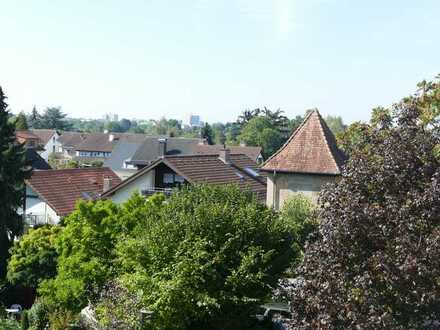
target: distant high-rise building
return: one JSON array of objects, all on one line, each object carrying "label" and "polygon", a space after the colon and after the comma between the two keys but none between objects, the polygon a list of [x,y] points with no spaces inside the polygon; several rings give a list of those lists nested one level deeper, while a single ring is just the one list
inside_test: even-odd
[{"label": "distant high-rise building", "polygon": [[108,113],[106,113],[103,117],[104,121],[110,122],[109,121],[117,122],[118,120],[118,114]]},{"label": "distant high-rise building", "polygon": [[190,114],[188,117],[188,120],[187,125],[191,127],[201,127],[202,125],[201,119],[199,115]]}]

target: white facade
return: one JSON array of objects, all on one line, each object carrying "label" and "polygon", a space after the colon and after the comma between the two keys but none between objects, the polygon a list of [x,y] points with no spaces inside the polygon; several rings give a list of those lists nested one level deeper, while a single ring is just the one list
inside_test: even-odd
[{"label": "white facade", "polygon": [[25,218],[27,223],[32,225],[39,224],[59,224],[60,218],[53,209],[36,194],[31,188],[27,186],[26,189],[26,201]]},{"label": "white facade", "polygon": [[155,170],[151,168],[151,170],[138,177],[134,180],[122,188],[116,191],[110,198],[114,203],[119,204],[126,202],[133,194],[135,191],[140,193],[144,190],[154,189],[155,185]]},{"label": "white facade", "polygon": [[40,156],[47,161],[48,161],[50,153],[51,154],[57,152],[62,152],[62,144],[57,139],[61,136],[55,131],[51,138],[49,140],[44,147],[44,151],[39,152]]}]

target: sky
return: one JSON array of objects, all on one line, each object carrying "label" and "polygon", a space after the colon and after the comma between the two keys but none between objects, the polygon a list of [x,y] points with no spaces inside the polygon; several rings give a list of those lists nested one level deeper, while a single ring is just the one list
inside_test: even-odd
[{"label": "sky", "polygon": [[103,0],[47,1],[0,0],[0,82],[13,112],[30,112],[35,104],[40,111],[49,106],[59,106],[71,117],[98,118],[107,113],[118,113],[120,118],[158,119],[162,117],[184,119],[191,113],[200,115],[207,122],[234,121],[243,110],[266,106],[272,109],[281,109],[290,117],[302,114],[308,109],[317,107],[323,115],[339,115],[347,122],[369,119],[371,109],[379,105],[387,106],[416,91],[416,83],[424,79],[433,79],[440,71],[439,19],[440,1],[376,0],[365,1],[355,0],[149,0],[137,1]]}]

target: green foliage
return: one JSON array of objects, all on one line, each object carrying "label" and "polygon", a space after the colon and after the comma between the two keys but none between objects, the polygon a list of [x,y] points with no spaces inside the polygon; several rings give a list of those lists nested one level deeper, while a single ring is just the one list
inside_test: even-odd
[{"label": "green foliage", "polygon": [[9,319],[0,319],[0,329],[5,330],[21,330],[20,325],[17,321]]},{"label": "green foliage", "polygon": [[264,117],[259,116],[249,120],[244,126],[242,132],[238,138],[242,143],[243,141],[246,145],[253,146],[261,146],[263,150],[263,156],[267,158],[280,148],[284,140],[282,135],[271,122],[270,120]]},{"label": "green foliage", "polygon": [[18,130],[26,130],[29,128],[27,123],[26,114],[25,116],[24,112],[20,112],[15,119],[15,128]]},{"label": "green foliage", "polygon": [[300,255],[287,225],[284,220],[258,202],[251,193],[244,193],[237,187],[194,186],[175,193],[170,199],[154,212],[143,215],[144,221],[131,235],[120,241],[117,247],[120,262],[124,270],[123,281],[133,292],[139,292],[148,308],[154,312],[154,327],[158,329],[211,329],[227,322],[247,323],[250,309],[267,298],[278,279],[290,263]]},{"label": "green foliage", "polygon": [[42,128],[41,117],[41,116],[35,106],[34,106],[31,113],[28,118],[27,123],[28,121],[28,126],[34,129],[38,129]]},{"label": "green foliage", "polygon": [[6,98],[0,86],[0,279],[4,278],[6,271],[7,260],[9,256],[8,250],[12,245],[14,238],[22,232],[23,225],[21,216],[17,214],[17,209],[22,206],[24,197],[23,191],[25,187],[24,180],[30,177],[31,167],[26,163],[25,151],[22,145],[16,143],[15,138],[15,129],[14,125],[8,122],[9,114],[7,110]]},{"label": "green foliage", "polygon": [[44,112],[39,121],[39,128],[50,129],[63,130],[67,130],[71,127],[66,119],[66,115],[62,112],[60,107],[48,107]]},{"label": "green foliage", "polygon": [[93,290],[98,289],[115,272],[113,268],[113,247],[121,230],[120,225],[115,219],[118,212],[117,206],[108,201],[100,201],[96,203],[90,202],[79,202],[76,210],[64,219],[65,227],[60,234],[57,240],[58,262],[58,273],[56,277],[42,282],[38,291],[51,304],[60,306],[76,312],[87,304],[87,298],[91,296]]},{"label": "green foliage", "polygon": [[326,115],[325,121],[329,128],[330,128],[334,135],[336,135],[343,132],[347,127],[343,122],[342,117],[340,116],[332,116],[328,115],[327,117]]},{"label": "green foliage", "polygon": [[28,311],[27,312],[26,310],[21,313],[21,321],[20,319],[21,330],[28,330],[30,326],[29,320]]},{"label": "green foliage", "polygon": [[39,298],[33,303],[32,308],[28,310],[28,316],[30,325],[30,329],[35,330],[44,330],[48,324],[49,320],[49,316],[50,310],[49,306],[43,299]]},{"label": "green foliage", "polygon": [[281,210],[280,215],[289,227],[291,232],[296,236],[296,240],[300,245],[303,250],[306,242],[309,238],[310,234],[315,233],[318,227],[318,222],[315,216],[315,206],[311,200],[302,194],[298,194],[285,201]]},{"label": "green foliage", "polygon": [[342,329],[421,329],[427,320],[440,320],[440,262],[438,258],[440,251],[440,210],[438,205],[440,198],[440,161],[435,151],[440,143],[439,109],[440,101],[440,83],[433,82],[424,84],[422,94],[406,98],[391,109],[376,109],[367,130],[356,136],[356,148],[352,149],[351,156],[341,180],[332,187],[325,190],[321,196],[319,235],[316,241],[308,246],[303,263],[298,270],[300,280],[293,289],[291,295],[292,310],[294,315],[293,329],[315,329],[319,328]]},{"label": "green foliage", "polygon": [[141,326],[141,320],[140,313],[143,308],[143,306],[139,298],[136,294],[131,293],[119,283],[116,281],[110,281],[103,289],[97,302],[93,307],[96,318],[103,329],[118,329],[122,330],[129,329],[139,329]]},{"label": "green foliage", "polygon": [[206,124],[201,128],[201,132],[200,135],[202,139],[205,139],[208,144],[211,145],[213,144],[213,131],[211,127],[208,123],[204,123]]},{"label": "green foliage", "polygon": [[42,280],[51,278],[55,276],[56,272],[57,252],[55,246],[55,241],[61,231],[61,227],[57,226],[44,226],[36,229],[31,229],[17,241],[14,244],[10,252],[11,256],[8,265],[7,279],[14,285],[20,285],[36,289]]}]

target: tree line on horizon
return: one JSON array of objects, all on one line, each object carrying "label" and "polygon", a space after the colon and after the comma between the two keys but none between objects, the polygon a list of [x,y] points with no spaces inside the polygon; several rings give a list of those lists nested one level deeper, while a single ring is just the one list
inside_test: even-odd
[{"label": "tree line on horizon", "polygon": [[[151,135],[157,135],[173,137],[200,138],[206,139],[208,144],[237,145],[257,146],[262,147],[264,158],[268,157],[281,147],[297,127],[301,124],[308,112],[313,110],[307,110],[304,115],[299,115],[289,119],[281,109],[271,110],[266,107],[249,110],[245,110],[238,116],[236,121],[223,123],[219,122],[210,124],[206,123],[201,127],[191,127],[184,125],[178,119],[168,119],[164,117],[158,120],[132,120],[124,118],[118,121],[107,121],[100,119],[87,120],[76,118],[70,118],[62,111],[61,107],[49,107],[40,113],[35,106],[30,113],[21,112],[9,119],[15,124],[16,129],[55,129],[61,131],[73,131],[93,133],[107,132],[130,133],[137,133]],[[328,125],[335,135],[344,132],[347,127],[341,116],[326,116],[325,119]]]}]

